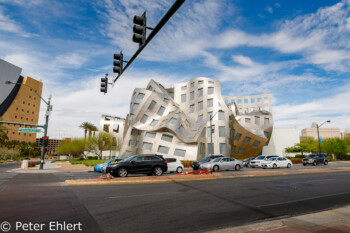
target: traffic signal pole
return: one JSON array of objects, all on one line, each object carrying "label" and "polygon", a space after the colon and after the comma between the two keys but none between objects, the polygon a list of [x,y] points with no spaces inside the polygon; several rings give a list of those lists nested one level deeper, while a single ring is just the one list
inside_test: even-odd
[{"label": "traffic signal pole", "polygon": [[[47,136],[48,126],[49,117],[50,107],[51,95],[48,99],[47,106],[47,110],[45,116],[45,123],[43,127],[44,131],[44,138],[48,137]],[[41,151],[41,155],[40,166],[39,170],[43,170],[44,159],[45,153],[44,151],[45,147],[45,143],[44,141],[42,147]]]},{"label": "traffic signal pole", "polygon": [[154,28],[147,38],[146,37],[145,43],[142,44],[132,57],[127,63],[126,65],[121,71],[115,79],[113,80],[112,85],[114,85],[114,84],[117,80],[123,73],[131,64],[141,52],[153,38],[167,22],[180,7],[185,1],[186,0],[176,0],[174,3],[155,27]]}]

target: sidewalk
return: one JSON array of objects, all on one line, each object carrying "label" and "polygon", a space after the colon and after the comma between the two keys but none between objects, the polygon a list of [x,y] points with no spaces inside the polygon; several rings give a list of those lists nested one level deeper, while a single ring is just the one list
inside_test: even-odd
[{"label": "sidewalk", "polygon": [[73,165],[68,162],[59,162],[51,163],[51,161],[50,160],[46,160],[44,165],[44,169],[43,170],[39,170],[39,164],[34,167],[32,167],[24,169],[20,168],[10,170],[7,172],[24,173],[49,173],[68,172],[76,172],[93,171],[93,167],[88,167],[82,164],[79,164]]},{"label": "sidewalk", "polygon": [[341,208],[309,214],[277,220],[263,222],[242,226],[223,229],[221,230],[211,231],[211,233],[259,233],[263,232],[280,233],[324,233],[343,233],[350,232],[350,206],[346,206]]}]

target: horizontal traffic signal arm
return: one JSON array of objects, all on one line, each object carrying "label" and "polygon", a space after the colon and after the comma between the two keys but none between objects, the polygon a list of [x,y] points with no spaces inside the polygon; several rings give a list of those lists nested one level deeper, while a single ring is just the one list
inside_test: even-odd
[{"label": "horizontal traffic signal arm", "polygon": [[117,80],[124,72],[136,58],[147,45],[160,30],[173,15],[180,7],[185,1],[186,0],[176,0],[174,3],[162,18],[159,22],[154,28],[145,41],[139,48],[132,57],[127,63],[126,65],[119,74],[113,81],[113,85]]}]

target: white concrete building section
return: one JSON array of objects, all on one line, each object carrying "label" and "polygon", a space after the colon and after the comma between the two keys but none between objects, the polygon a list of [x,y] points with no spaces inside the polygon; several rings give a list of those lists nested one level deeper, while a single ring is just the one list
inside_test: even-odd
[{"label": "white concrete building section", "polygon": [[113,134],[115,137],[118,145],[123,143],[123,135],[125,123],[125,119],[120,117],[105,115],[101,115],[100,122],[100,126],[99,131],[102,132],[107,132]]},{"label": "white concrete building section", "polygon": [[272,132],[272,135],[270,141],[268,145],[263,147],[262,155],[276,155],[284,157],[288,155],[285,151],[285,148],[293,146],[298,143],[300,143],[300,130],[297,128],[274,128]]}]

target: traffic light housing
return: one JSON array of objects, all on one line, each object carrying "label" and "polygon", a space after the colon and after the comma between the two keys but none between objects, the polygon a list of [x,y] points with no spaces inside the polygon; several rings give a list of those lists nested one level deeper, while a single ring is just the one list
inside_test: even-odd
[{"label": "traffic light housing", "polygon": [[103,93],[107,93],[108,83],[108,79],[106,76],[105,78],[101,78],[101,86],[100,91]]},{"label": "traffic light housing", "polygon": [[114,54],[113,71],[114,73],[118,73],[119,76],[122,72],[123,68],[123,54],[121,51],[118,55],[118,53]]},{"label": "traffic light housing", "polygon": [[47,151],[48,150],[44,148],[42,151],[44,152],[42,153],[46,153]]},{"label": "traffic light housing", "polygon": [[134,34],[133,35],[133,42],[138,43],[140,47],[145,43],[146,39],[146,12],[145,12],[141,15],[143,16],[134,16],[133,21],[134,25],[133,30]]},{"label": "traffic light housing", "polygon": [[47,136],[43,138],[44,143],[44,147],[47,147],[48,145],[49,138]]},{"label": "traffic light housing", "polygon": [[44,146],[43,145],[44,138],[42,138],[44,137],[40,138],[40,146]]}]

